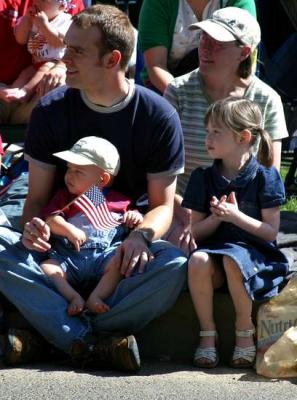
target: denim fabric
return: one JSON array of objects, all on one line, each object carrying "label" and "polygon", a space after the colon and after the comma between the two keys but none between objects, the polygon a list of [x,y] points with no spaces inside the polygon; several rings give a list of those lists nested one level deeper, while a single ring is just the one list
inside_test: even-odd
[{"label": "denim fabric", "polygon": [[[256,158],[252,157],[234,180],[228,181],[220,172],[220,160],[216,160],[212,167],[204,169],[198,168],[192,173],[182,205],[201,213],[210,214],[210,201],[213,195],[220,199],[222,195],[228,195],[234,190],[239,208],[244,214],[261,221],[261,209],[276,207],[285,203],[285,195],[284,186],[278,172],[274,167],[266,168],[257,163]],[[234,224],[222,222],[212,236],[203,241],[199,241],[197,251],[205,252],[209,254],[224,255],[231,257],[239,267],[243,276],[246,289],[252,299],[262,300],[274,296],[278,292],[278,287],[283,281],[288,272],[288,262],[286,258],[277,248],[275,242],[267,242],[245,231]]]},{"label": "denim fabric", "polygon": [[[68,222],[85,232],[87,239],[87,241],[80,247],[84,249],[89,248],[97,248],[103,250],[107,249],[111,244],[113,242],[122,241],[129,231],[124,224],[119,225],[108,229],[95,229],[88,219],[83,213],[80,212],[73,216],[74,217],[67,218]],[[113,219],[119,220],[119,217],[122,217],[122,214],[112,212]],[[66,239],[64,242],[69,248],[73,248],[72,244]]]},{"label": "denim fabric", "polygon": [[[165,312],[173,305],[186,282],[186,259],[178,249],[166,242],[156,241],[151,246],[151,250],[155,256],[154,260],[147,264],[144,273],[139,273],[136,269],[132,276],[121,281],[112,296],[106,300],[111,307],[110,311],[104,314],[92,315],[85,313],[79,316],[71,317],[67,314],[68,303],[53,287],[48,277],[44,274],[39,265],[41,261],[47,258],[47,254],[42,254],[27,251],[19,240],[21,234],[6,227],[0,227],[0,292],[15,305],[28,321],[51,343],[65,352],[69,352],[73,340],[81,338],[87,333],[111,332],[116,331],[133,333],[142,328],[153,319]],[[98,268],[103,269],[107,261],[107,257],[103,257],[99,262]]]},{"label": "denim fabric", "polygon": [[102,267],[103,262],[110,258],[114,253],[116,248],[120,242],[116,242],[110,245],[106,250],[102,250],[99,248],[81,248],[80,252],[77,252],[69,242],[63,238],[57,236],[52,243],[52,249],[48,251],[48,258],[58,261],[63,271],[67,273],[67,280],[70,284],[78,287],[82,289],[91,286],[92,282],[97,282],[101,277],[104,271]]}]

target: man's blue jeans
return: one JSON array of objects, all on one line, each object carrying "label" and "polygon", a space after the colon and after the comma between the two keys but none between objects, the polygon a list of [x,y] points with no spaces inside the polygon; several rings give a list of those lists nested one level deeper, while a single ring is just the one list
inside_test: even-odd
[{"label": "man's blue jeans", "polygon": [[[147,264],[145,272],[140,274],[136,271],[131,277],[122,280],[113,294],[106,301],[112,309],[106,313],[97,315],[85,313],[79,316],[71,317],[67,314],[68,303],[55,289],[48,277],[44,274],[39,265],[46,256],[40,253],[30,252],[24,248],[20,241],[20,234],[6,227],[0,227],[0,291],[9,301],[15,305],[22,314],[30,323],[47,341],[63,351],[69,352],[73,341],[82,338],[88,333],[109,333],[118,331],[129,333],[134,333],[142,329],[146,324],[166,311],[174,304],[181,290],[185,287],[187,266],[186,259],[178,249],[164,241],[156,241],[151,246],[151,250],[155,256],[154,260]],[[106,259],[101,263],[103,271]]]}]

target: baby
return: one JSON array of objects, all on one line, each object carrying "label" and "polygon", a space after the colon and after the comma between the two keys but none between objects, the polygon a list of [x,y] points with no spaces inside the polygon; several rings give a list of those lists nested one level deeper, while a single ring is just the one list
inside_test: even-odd
[{"label": "baby", "polygon": [[102,301],[111,295],[119,282],[123,277],[119,269],[110,260],[103,270],[99,259],[104,252],[108,252],[112,256],[112,244],[123,240],[127,234],[127,228],[133,228],[143,221],[142,215],[138,211],[128,210],[131,201],[122,194],[109,189],[113,179],[117,175],[120,164],[119,155],[116,148],[107,140],[96,137],[85,137],[77,142],[70,150],[53,154],[68,163],[65,178],[66,188],[59,190],[42,212],[41,216],[49,226],[52,234],[57,235],[49,252],[50,258],[41,263],[41,268],[53,282],[58,290],[69,302],[68,311],[69,315],[75,315],[81,312],[85,306],[85,302],[81,295],[71,286],[71,282],[82,287],[92,279],[98,281],[98,276],[104,274],[86,302],[86,306],[89,311],[96,313],[108,312],[109,306]]}]

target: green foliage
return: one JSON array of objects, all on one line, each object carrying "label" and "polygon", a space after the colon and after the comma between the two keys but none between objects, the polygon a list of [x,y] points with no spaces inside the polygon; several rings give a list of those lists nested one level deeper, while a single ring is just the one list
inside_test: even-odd
[{"label": "green foliage", "polygon": [[[281,207],[282,212],[283,211],[286,211],[297,212],[297,194],[295,197],[291,196],[293,197],[288,196],[288,200],[286,204]],[[283,182],[288,171],[288,167],[286,166],[282,166],[280,172],[280,174],[283,180]]]}]

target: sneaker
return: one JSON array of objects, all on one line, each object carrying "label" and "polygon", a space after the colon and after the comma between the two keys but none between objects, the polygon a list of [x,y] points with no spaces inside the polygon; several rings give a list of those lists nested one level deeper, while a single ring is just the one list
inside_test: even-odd
[{"label": "sneaker", "polygon": [[140,368],[140,360],[138,348],[136,340],[134,336],[130,335],[131,336],[114,336],[97,339],[93,338],[86,338],[85,341],[79,340],[74,341],[71,350],[71,358],[75,365],[85,368],[114,369],[127,372],[137,372]]},{"label": "sneaker", "polygon": [[7,333],[4,343],[3,356],[3,361],[6,365],[10,366],[14,366],[20,364],[39,361],[44,360],[44,354],[46,354],[48,350],[49,346],[45,340],[41,337],[29,331],[20,329],[14,329],[10,328]]}]

